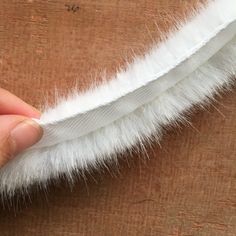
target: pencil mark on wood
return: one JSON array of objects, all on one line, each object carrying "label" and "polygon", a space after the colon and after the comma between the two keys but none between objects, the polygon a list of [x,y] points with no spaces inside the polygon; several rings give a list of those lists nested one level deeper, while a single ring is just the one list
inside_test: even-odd
[{"label": "pencil mark on wood", "polygon": [[79,5],[75,4],[65,4],[65,8],[66,7],[68,12],[73,12],[73,13],[77,12],[80,8]]}]

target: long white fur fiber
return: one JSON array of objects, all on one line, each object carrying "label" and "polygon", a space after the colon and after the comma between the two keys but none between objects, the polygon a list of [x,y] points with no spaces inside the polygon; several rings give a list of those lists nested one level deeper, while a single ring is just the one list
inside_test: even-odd
[{"label": "long white fur fiber", "polygon": [[[74,173],[100,167],[107,161],[112,160],[115,156],[136,145],[147,141],[154,137],[158,140],[161,138],[163,128],[185,120],[185,114],[195,105],[203,105],[213,99],[215,94],[225,88],[229,88],[235,80],[236,66],[236,39],[235,37],[206,62],[201,65],[194,71],[175,83],[171,82],[169,88],[163,91],[152,101],[139,107],[132,112],[106,125],[84,135],[69,139],[64,137],[54,144],[46,146],[44,145],[29,149],[0,169],[0,193],[12,196],[17,189],[26,190],[33,184],[46,185],[49,180],[58,178],[65,174],[70,180]],[[236,11],[235,0],[214,0],[206,8],[201,10],[197,15],[189,20],[186,24],[178,26],[179,30],[170,34],[169,39],[155,47],[142,58],[138,58],[124,70],[115,75],[113,80],[83,94],[76,94],[60,102],[57,106],[46,111],[39,122],[43,125],[54,124],[74,117],[76,122],[76,115],[86,113],[94,109],[111,103],[140,87],[145,85],[168,68],[173,68],[182,62],[177,61],[184,51],[189,58],[188,50],[212,32],[214,33],[218,26],[225,22],[230,22],[236,19]]]}]

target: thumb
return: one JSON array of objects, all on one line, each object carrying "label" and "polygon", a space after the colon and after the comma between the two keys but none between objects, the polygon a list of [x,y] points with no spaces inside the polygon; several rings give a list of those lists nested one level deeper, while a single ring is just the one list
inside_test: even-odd
[{"label": "thumb", "polygon": [[0,168],[16,155],[25,149],[31,146],[40,140],[42,136],[42,130],[38,124],[32,120],[22,116],[8,115],[1,115],[0,118]]}]

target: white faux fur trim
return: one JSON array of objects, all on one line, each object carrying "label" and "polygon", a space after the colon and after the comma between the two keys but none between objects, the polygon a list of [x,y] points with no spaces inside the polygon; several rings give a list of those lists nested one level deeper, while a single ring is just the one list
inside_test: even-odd
[{"label": "white faux fur trim", "polygon": [[172,33],[166,41],[156,46],[142,58],[138,58],[123,71],[117,74],[113,80],[83,94],[76,94],[61,102],[55,107],[45,112],[39,122],[44,129],[44,137],[39,143],[16,158],[0,170],[0,191],[12,194],[17,188],[26,188],[34,183],[44,184],[51,178],[57,178],[61,173],[70,177],[73,171],[87,170],[91,166],[96,167],[111,158],[115,154],[120,153],[136,144],[150,138],[152,134],[157,137],[161,136],[162,127],[183,120],[183,113],[190,109],[194,104],[200,104],[213,97],[217,90],[226,86],[231,82],[236,70],[236,41],[234,37],[236,32],[236,9],[234,0],[216,0],[211,3],[197,15],[191,19],[176,32]]}]

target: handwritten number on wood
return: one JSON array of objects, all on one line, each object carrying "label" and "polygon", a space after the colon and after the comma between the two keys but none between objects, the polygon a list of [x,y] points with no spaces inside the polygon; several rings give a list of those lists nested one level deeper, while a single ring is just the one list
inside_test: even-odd
[{"label": "handwritten number on wood", "polygon": [[79,11],[79,6],[75,4],[65,4],[65,7],[68,9],[66,10],[70,12],[71,10],[74,14],[78,9]]}]

